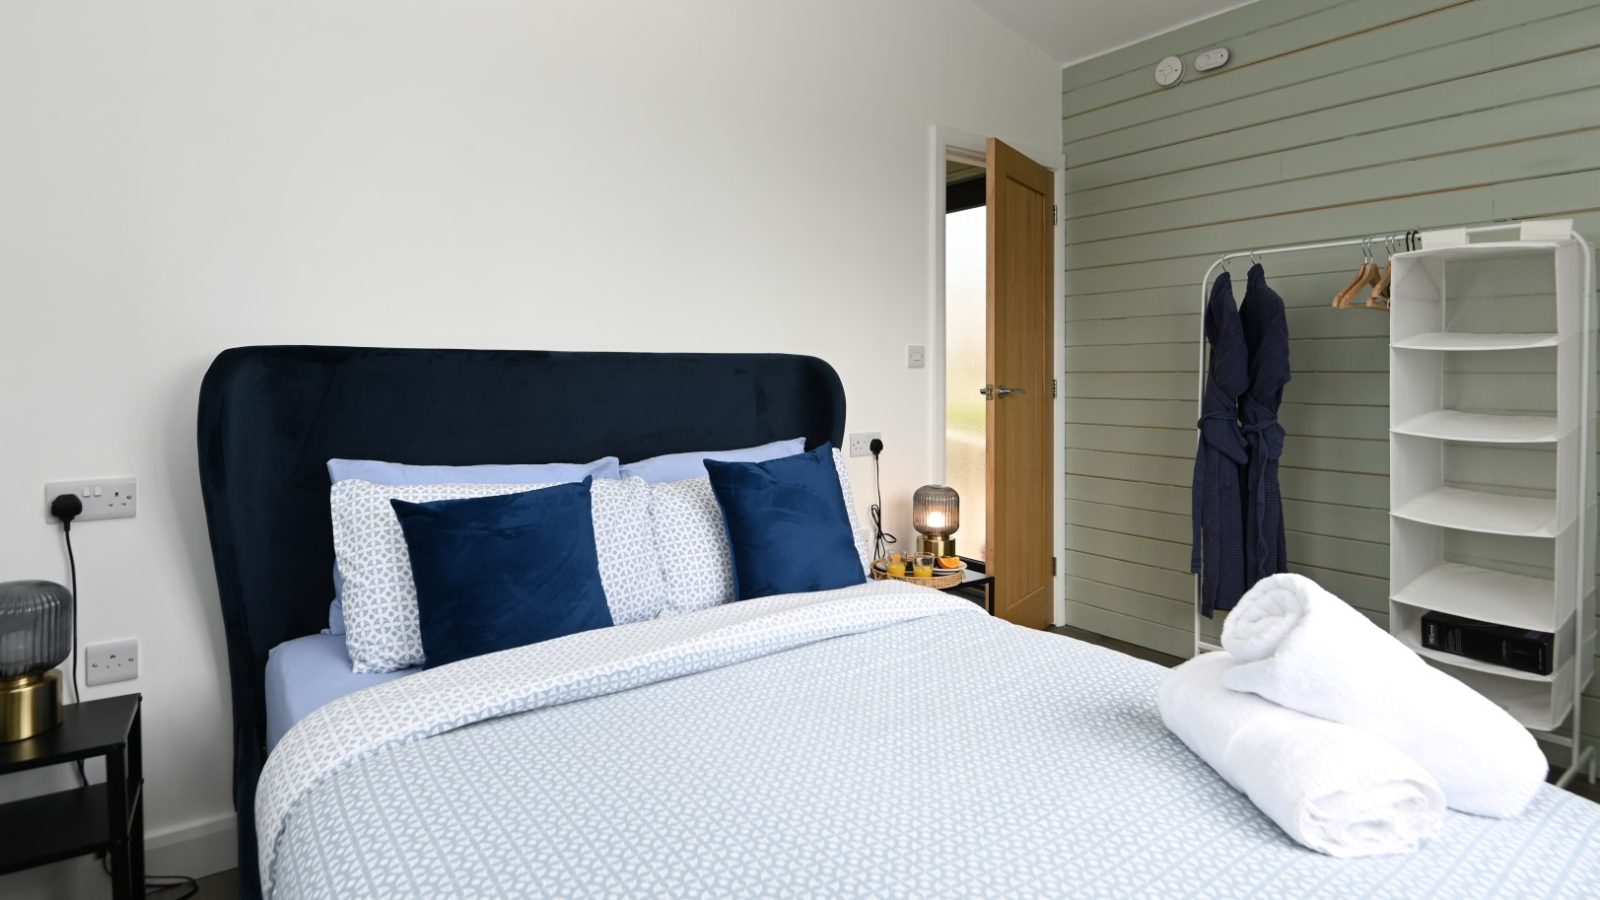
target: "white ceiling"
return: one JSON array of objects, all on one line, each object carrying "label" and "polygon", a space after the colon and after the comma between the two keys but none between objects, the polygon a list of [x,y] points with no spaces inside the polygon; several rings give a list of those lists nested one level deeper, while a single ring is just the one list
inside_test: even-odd
[{"label": "white ceiling", "polygon": [[1105,53],[1245,4],[1251,0],[972,0],[979,6],[1065,65]]}]

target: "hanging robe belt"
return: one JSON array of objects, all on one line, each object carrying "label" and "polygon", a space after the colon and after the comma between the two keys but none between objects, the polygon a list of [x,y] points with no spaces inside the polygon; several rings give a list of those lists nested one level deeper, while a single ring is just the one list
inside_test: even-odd
[{"label": "hanging robe belt", "polygon": [[[1248,557],[1248,581],[1251,582],[1283,570],[1284,560],[1277,559],[1273,536],[1277,531],[1275,519],[1269,522],[1269,517],[1281,514],[1268,499],[1269,469],[1274,470],[1285,449],[1286,433],[1274,412],[1246,395],[1241,404],[1242,421],[1239,430],[1248,449],[1248,484],[1249,508],[1246,523],[1247,542],[1251,551]],[[1275,472],[1271,482],[1276,482]]]},{"label": "hanging robe belt", "polygon": [[[1216,541],[1221,525],[1221,503],[1238,502],[1240,498],[1228,498],[1217,495],[1220,474],[1217,469],[1223,465],[1244,466],[1249,458],[1247,445],[1237,418],[1237,408],[1232,401],[1210,395],[1207,400],[1221,400],[1197,422],[1201,442],[1211,450],[1197,453],[1192,496],[1193,536],[1191,554],[1191,572],[1202,574],[1202,605],[1207,615],[1216,608],[1221,584],[1218,574],[1221,550]],[[1204,533],[1210,533],[1214,539],[1209,543],[1204,540]]]}]

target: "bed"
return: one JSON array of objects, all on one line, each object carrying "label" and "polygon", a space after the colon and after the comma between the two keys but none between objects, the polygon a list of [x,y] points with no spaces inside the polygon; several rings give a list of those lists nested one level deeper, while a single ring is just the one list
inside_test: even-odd
[{"label": "bed", "polygon": [[766,355],[586,354],[283,347],[228,350],[205,378],[200,413],[201,470],[233,675],[236,786],[242,879],[275,897],[780,895],[1167,896],[1593,896],[1600,891],[1600,806],[1550,787],[1523,817],[1502,822],[1451,813],[1444,834],[1411,856],[1338,861],[1297,847],[1163,728],[1153,702],[1159,667],[1080,642],[1007,624],[956,598],[904,585],[873,583],[837,591],[777,596],[580,634],[437,668],[343,695],[304,715],[266,757],[265,667],[270,649],[325,625],[330,557],[325,459],[337,456],[453,464],[641,457],[706,447],[745,446],[803,433],[809,445],[843,439],[844,395],[834,371],[816,359]]}]

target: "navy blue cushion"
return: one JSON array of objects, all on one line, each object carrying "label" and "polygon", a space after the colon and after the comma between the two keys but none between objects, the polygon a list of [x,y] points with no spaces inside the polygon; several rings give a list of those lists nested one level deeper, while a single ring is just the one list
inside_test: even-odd
[{"label": "navy blue cushion", "polygon": [[763,462],[730,462],[705,460],[711,486],[722,510],[733,561],[736,599],[742,600],[778,594],[834,589],[862,583],[865,578],[852,533],[832,455],[832,444],[824,443],[813,451]]},{"label": "navy blue cushion", "polygon": [[599,575],[591,509],[591,477],[582,482],[499,496],[419,503],[391,500],[407,543],[417,593],[422,644],[427,668],[613,624]]}]

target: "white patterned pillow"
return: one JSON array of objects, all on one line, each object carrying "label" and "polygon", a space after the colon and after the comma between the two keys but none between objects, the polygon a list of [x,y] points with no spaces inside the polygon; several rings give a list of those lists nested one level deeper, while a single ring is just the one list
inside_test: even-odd
[{"label": "white patterned pillow", "polygon": [[[667,593],[665,613],[684,613],[730,602],[736,598],[733,565],[722,510],[711,488],[708,476],[651,485],[651,520]],[[849,478],[840,452],[834,448],[833,456],[854,540],[865,573],[871,563],[869,542],[859,525]]]},{"label": "white patterned pillow", "polygon": [[[497,485],[451,484],[425,485],[379,485],[353,478],[333,484],[330,494],[336,560],[343,579],[343,604],[347,647],[355,673],[390,672],[424,663],[415,586],[405,539],[389,501],[421,502],[494,496],[545,488],[551,484]],[[622,480],[597,479],[592,482],[591,503],[600,576],[614,622],[621,625],[658,615],[666,592],[652,544],[649,511],[649,486],[640,478]]]},{"label": "white patterned pillow", "polygon": [[595,479],[592,488],[592,511],[600,576],[614,624],[621,625],[656,618],[665,603],[666,589],[654,544],[650,516],[650,486],[642,477]]},{"label": "white patterned pillow", "polygon": [[861,559],[864,573],[870,576],[871,548],[867,533],[859,524],[851,483],[841,452],[835,447],[832,452],[850,526],[858,554]]},{"label": "white patterned pillow", "polygon": [[678,481],[657,483],[650,486],[650,515],[652,528],[666,588],[665,614],[689,612],[733,601],[735,588],[731,555],[721,509],[711,488],[708,475]]}]

